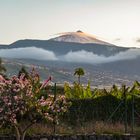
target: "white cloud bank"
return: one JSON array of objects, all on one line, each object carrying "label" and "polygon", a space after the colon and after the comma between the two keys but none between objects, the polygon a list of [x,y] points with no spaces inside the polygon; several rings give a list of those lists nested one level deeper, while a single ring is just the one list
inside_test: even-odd
[{"label": "white cloud bank", "polygon": [[70,62],[81,62],[94,64],[103,63],[111,62],[121,60],[135,59],[136,58],[139,56],[140,56],[140,48],[139,50],[137,49],[130,49],[124,52],[121,52],[117,54],[107,57],[102,55],[98,55],[91,52],[88,52],[84,50],[79,51],[75,52],[70,52],[63,56],[63,59]]},{"label": "white cloud bank", "polygon": [[57,60],[56,56],[55,55],[52,51],[45,50],[40,48],[32,47],[28,47],[24,48],[20,48],[6,49],[1,49],[0,52],[0,57],[13,58],[27,58],[39,60]]},{"label": "white cloud bank", "polygon": [[11,58],[26,58],[38,60],[44,60],[61,61],[71,62],[84,63],[96,64],[112,62],[120,60],[125,60],[134,59],[140,56],[140,49],[130,49],[126,51],[122,52],[119,53],[108,57],[101,55],[94,54],[93,52],[89,52],[84,50],[76,51],[77,52],[72,52],[72,51],[67,53],[67,54],[59,56],[56,56],[54,52],[46,50],[40,48],[32,47],[28,47],[26,48],[22,48],[4,49],[0,49],[0,57]]}]

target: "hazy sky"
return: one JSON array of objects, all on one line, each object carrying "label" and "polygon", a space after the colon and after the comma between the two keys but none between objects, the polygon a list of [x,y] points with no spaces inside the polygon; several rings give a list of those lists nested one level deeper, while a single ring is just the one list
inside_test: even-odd
[{"label": "hazy sky", "polygon": [[81,30],[84,32],[92,34],[102,38],[103,39],[112,43],[115,43],[124,46],[140,46],[140,0],[0,0],[0,44],[4,44],[4,43],[8,44],[20,39],[30,38],[31,39],[47,39],[53,37],[53,35],[58,33],[65,32]]}]

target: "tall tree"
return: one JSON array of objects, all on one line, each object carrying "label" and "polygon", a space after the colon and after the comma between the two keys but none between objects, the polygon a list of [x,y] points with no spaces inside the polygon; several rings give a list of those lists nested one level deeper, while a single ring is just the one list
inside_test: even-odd
[{"label": "tall tree", "polygon": [[74,74],[74,75],[78,76],[78,82],[80,85],[80,81],[81,75],[82,77],[85,73],[83,68],[76,68]]}]

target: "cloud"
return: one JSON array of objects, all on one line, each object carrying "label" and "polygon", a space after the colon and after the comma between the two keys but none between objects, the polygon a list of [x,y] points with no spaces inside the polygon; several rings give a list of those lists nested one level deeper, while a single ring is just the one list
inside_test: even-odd
[{"label": "cloud", "polygon": [[81,63],[98,64],[112,62],[121,60],[125,60],[134,59],[140,56],[140,49],[130,49],[126,51],[117,53],[118,54],[107,57],[103,55],[99,55],[92,53],[94,52],[90,52],[83,50],[81,50],[74,52],[71,51],[64,55],[56,56],[56,54],[52,51],[45,50],[40,48],[32,47],[29,47],[25,48],[21,48],[5,49],[1,49],[0,52],[0,57],[11,58],[25,58],[39,60],[46,60],[59,61],[68,62]]},{"label": "cloud", "polygon": [[57,59],[55,55],[52,51],[45,50],[40,48],[32,47],[29,47],[25,48],[21,48],[5,49],[1,49],[0,52],[0,57],[13,58],[27,58],[39,60],[57,60]]},{"label": "cloud", "polygon": [[116,61],[122,60],[133,59],[138,58],[136,57],[140,56],[140,50],[136,49],[130,49],[127,51],[118,53],[118,54],[107,57],[102,55],[98,55],[91,52],[88,52],[84,50],[79,51],[75,52],[70,52],[65,55],[62,57],[60,58],[64,61],[73,62],[88,63],[93,64],[106,63]]}]

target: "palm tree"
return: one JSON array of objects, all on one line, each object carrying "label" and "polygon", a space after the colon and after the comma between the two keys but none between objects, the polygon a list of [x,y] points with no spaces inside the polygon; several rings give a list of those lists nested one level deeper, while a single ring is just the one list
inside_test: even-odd
[{"label": "palm tree", "polygon": [[2,59],[0,57],[0,74],[3,74],[1,73],[6,72],[6,68],[3,66],[2,65]]},{"label": "palm tree", "polygon": [[80,85],[80,77],[84,75],[85,73],[83,69],[84,68],[76,68],[74,74],[75,75],[79,76],[78,77],[78,82]]}]

